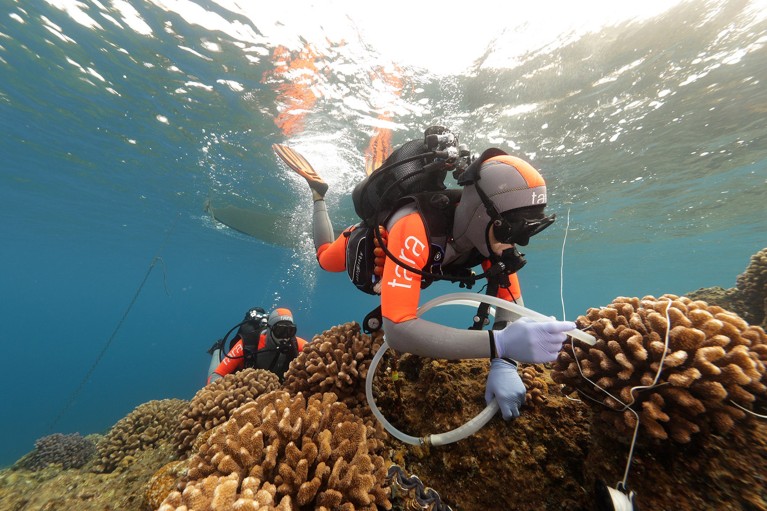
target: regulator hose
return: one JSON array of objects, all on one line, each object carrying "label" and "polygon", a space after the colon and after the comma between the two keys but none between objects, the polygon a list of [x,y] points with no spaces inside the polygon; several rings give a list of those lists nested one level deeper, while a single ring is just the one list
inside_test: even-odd
[{"label": "regulator hose", "polygon": [[[367,374],[365,386],[366,395],[369,406],[374,415],[389,433],[402,442],[413,445],[432,445],[436,446],[449,444],[463,439],[475,433],[485,425],[495,415],[499,408],[497,403],[494,399],[483,411],[463,425],[447,432],[419,437],[408,435],[395,428],[382,414],[375,403],[372,390],[373,379],[379,363],[389,346],[384,336],[383,343],[373,358]],[[495,297],[473,293],[464,292],[448,294],[434,299],[421,306],[417,313],[419,317],[434,307],[445,305],[466,305],[474,307],[481,303],[487,303],[525,317],[538,321],[551,321],[551,318],[511,302]],[[595,338],[589,334],[576,329],[565,333],[570,336],[592,345],[596,342]],[[491,309],[490,313],[494,315],[495,310]]]}]

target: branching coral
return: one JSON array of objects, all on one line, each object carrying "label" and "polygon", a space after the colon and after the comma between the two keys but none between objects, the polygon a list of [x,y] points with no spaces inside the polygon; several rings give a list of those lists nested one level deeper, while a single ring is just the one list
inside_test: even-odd
[{"label": "branching coral", "polygon": [[520,367],[520,376],[526,388],[526,396],[525,405],[531,407],[547,403],[548,385],[542,377],[543,373],[543,366],[525,364]]},{"label": "branching coral", "polygon": [[189,461],[188,481],[183,491],[170,493],[159,511],[190,509],[293,509],[306,506],[319,510],[377,510],[376,506],[391,507],[383,484],[387,475],[383,458],[370,452],[371,441],[367,438],[367,426],[331,393],[311,396],[307,401],[300,392],[293,397],[286,391],[274,391],[238,408],[227,422],[216,428]]},{"label": "branching coral", "polygon": [[186,400],[174,399],[150,401],[139,406],[113,426],[105,437],[98,444],[99,458],[94,467],[97,472],[111,472],[121,464],[130,463],[135,453],[156,446],[161,442],[172,440],[176,433],[178,417],[188,404]]},{"label": "branching coral", "polygon": [[35,471],[40,470],[51,464],[59,464],[63,469],[80,468],[96,454],[96,446],[93,441],[76,433],[65,435],[58,432],[38,439],[35,443],[35,450],[25,456],[15,464],[13,468],[20,468]]},{"label": "branching coral", "polygon": [[204,387],[197,392],[186,409],[181,416],[176,440],[178,452],[184,453],[190,450],[197,436],[228,420],[234,410],[243,404],[280,387],[279,378],[273,373],[266,370],[249,368],[226,376]]},{"label": "branching coral", "polygon": [[284,384],[285,389],[293,393],[300,392],[307,394],[334,392],[341,401],[358,414],[363,415],[368,411],[364,390],[364,384],[370,362],[382,343],[382,333],[377,333],[372,337],[360,332],[360,327],[355,321],[334,327],[314,338],[312,342],[307,344],[302,352],[292,363],[285,377]]},{"label": "branching coral", "polygon": [[[606,307],[599,309],[593,308],[577,320],[579,327],[589,329],[598,338],[594,347],[576,340],[573,345],[566,344],[555,363],[552,378],[569,392],[577,390],[588,398],[587,404],[599,403],[600,417],[622,434],[630,434],[636,423],[636,417],[627,406],[638,414],[641,425],[651,438],[664,439],[670,437],[680,443],[689,442],[694,434],[712,427],[723,434],[747,414],[740,408],[753,409],[755,402],[767,400],[765,369],[767,362],[767,337],[762,327],[750,326],[738,316],[719,307],[673,295],[665,295],[658,299],[648,296],[641,299],[619,297]],[[668,330],[668,350],[664,344]]]}]

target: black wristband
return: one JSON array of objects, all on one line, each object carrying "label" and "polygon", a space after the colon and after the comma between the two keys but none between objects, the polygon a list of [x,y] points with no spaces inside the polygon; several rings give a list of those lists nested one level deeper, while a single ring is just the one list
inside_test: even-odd
[{"label": "black wristband", "polygon": [[515,368],[518,367],[518,363],[514,360],[511,359],[507,357],[502,357],[502,361],[503,360],[513,365]]},{"label": "black wristband", "polygon": [[497,358],[497,353],[496,348],[493,331],[492,330],[488,330],[489,335],[490,349],[490,356],[491,360]]}]

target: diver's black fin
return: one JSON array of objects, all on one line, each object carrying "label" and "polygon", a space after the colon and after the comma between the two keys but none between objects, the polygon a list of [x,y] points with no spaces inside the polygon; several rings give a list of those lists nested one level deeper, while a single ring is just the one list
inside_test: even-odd
[{"label": "diver's black fin", "polygon": [[327,191],[328,187],[327,183],[320,177],[306,159],[294,150],[287,146],[279,144],[273,144],[272,147],[277,156],[289,167],[305,179],[312,190],[316,191],[319,195],[324,196]]}]

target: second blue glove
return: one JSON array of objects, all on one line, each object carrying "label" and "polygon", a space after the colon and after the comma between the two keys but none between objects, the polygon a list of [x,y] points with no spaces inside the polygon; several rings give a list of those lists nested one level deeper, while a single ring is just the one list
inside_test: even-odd
[{"label": "second blue glove", "polygon": [[497,401],[504,420],[508,420],[520,416],[520,408],[525,401],[526,395],[526,389],[517,371],[516,365],[508,361],[498,358],[492,360],[489,374],[487,380],[485,398],[488,404],[494,399]]}]

